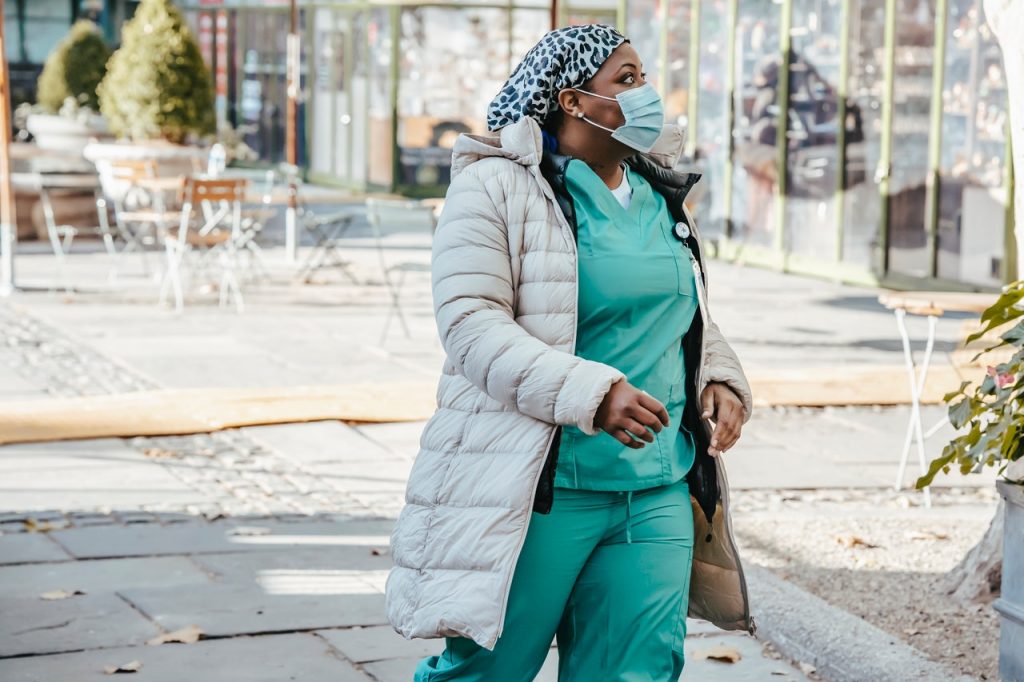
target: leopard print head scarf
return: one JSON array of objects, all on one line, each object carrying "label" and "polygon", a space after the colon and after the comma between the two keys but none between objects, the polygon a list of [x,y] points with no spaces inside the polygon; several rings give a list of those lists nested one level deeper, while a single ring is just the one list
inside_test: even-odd
[{"label": "leopard print head scarf", "polygon": [[558,109],[557,96],[562,89],[580,86],[592,77],[617,47],[628,40],[615,29],[605,25],[591,24],[561,28],[549,32],[529,51],[489,106],[487,120],[488,130],[494,131],[516,122],[525,116],[532,117],[543,125],[549,114]]}]

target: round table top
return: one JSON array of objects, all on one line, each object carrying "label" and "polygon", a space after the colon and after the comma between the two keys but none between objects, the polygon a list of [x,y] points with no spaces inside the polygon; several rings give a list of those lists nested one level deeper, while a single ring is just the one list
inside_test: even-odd
[{"label": "round table top", "polygon": [[880,294],[878,299],[881,304],[890,309],[902,309],[911,314],[940,316],[948,312],[964,312],[980,314],[993,304],[998,297],[996,293],[949,292],[933,291],[893,291]]}]

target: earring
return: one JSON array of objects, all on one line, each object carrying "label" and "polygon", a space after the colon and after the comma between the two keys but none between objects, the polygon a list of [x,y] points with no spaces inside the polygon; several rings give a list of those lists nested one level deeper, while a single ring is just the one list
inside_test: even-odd
[{"label": "earring", "polygon": [[577,118],[578,118],[582,119],[584,117],[584,113],[582,112],[577,112]]}]

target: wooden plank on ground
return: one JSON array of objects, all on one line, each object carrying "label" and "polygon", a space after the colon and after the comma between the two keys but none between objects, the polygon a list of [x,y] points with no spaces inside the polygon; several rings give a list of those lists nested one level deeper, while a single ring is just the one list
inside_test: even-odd
[{"label": "wooden plank on ground", "polygon": [[[901,365],[841,365],[837,366],[766,369],[751,369],[747,372],[756,405],[767,406],[884,405],[909,404],[911,400],[908,371]],[[941,364],[930,368],[922,398],[924,404],[940,404],[944,394],[958,388],[962,380],[981,378],[984,371],[976,368],[963,371],[963,379],[960,372],[949,364]]]},{"label": "wooden plank on ground", "polygon": [[0,401],[0,444],[88,438],[172,435],[208,432],[249,425],[299,422],[336,419],[357,422],[393,422],[426,420],[433,414],[436,403],[436,382],[380,383],[370,384],[253,388],[199,389],[172,389],[99,396]]}]

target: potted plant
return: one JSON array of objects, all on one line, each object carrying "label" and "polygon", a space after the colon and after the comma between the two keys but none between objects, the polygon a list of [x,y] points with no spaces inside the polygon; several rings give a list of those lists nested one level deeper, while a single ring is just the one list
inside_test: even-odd
[{"label": "potted plant", "polygon": [[995,483],[1003,501],[990,530],[954,572],[960,584],[975,582],[983,587],[967,590],[967,597],[1000,595],[993,605],[1001,616],[1000,674],[1004,680],[1024,680],[1024,279],[1005,287],[999,298],[981,315],[982,328],[967,338],[967,344],[998,333],[996,342],[980,351],[974,358],[997,356],[1000,361],[987,367],[983,380],[968,390],[972,382],[963,382],[958,390],[945,395],[950,422],[962,434],[952,440],[916,484],[919,489],[929,485],[940,470],[946,472],[957,465],[964,474],[989,466],[998,466],[1001,479]]},{"label": "potted plant", "polygon": [[191,172],[195,162],[205,156],[206,150],[198,146],[215,133],[214,94],[210,72],[202,57],[195,39],[180,13],[170,0],[142,0],[134,16],[123,28],[121,46],[109,60],[105,77],[97,88],[100,109],[108,121],[111,131],[121,139],[118,143],[88,145],[85,156],[96,163],[103,177],[104,162],[117,159],[154,159],[166,172]]},{"label": "potted plant", "polygon": [[98,113],[97,87],[106,73],[106,65],[111,53],[96,25],[88,20],[80,20],[73,25],[68,34],[53,50],[48,57],[37,83],[37,103],[26,118],[26,127],[41,148],[65,150],[83,148],[90,138],[107,133],[106,121]]}]

